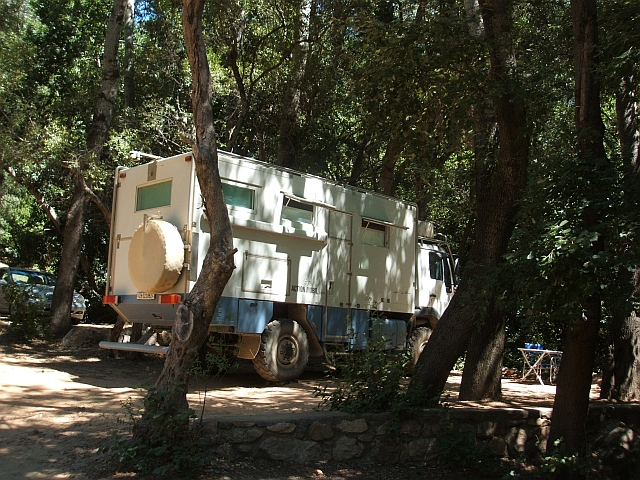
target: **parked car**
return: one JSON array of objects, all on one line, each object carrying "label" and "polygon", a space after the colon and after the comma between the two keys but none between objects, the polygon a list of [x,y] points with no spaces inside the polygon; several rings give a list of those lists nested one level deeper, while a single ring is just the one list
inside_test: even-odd
[{"label": "parked car", "polygon": [[[8,305],[4,295],[3,288],[7,283],[14,283],[28,290],[31,298],[35,300],[41,300],[47,313],[50,311],[53,294],[56,283],[56,278],[51,273],[30,269],[11,267],[5,263],[0,263],[0,314],[7,315],[10,313]],[[74,296],[71,308],[71,316],[72,322],[76,324],[82,321],[86,310],[85,299],[81,294],[74,292]]]}]

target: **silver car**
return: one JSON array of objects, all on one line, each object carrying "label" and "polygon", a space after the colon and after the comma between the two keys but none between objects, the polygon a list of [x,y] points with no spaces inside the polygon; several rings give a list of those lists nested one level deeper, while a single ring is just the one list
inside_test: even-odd
[{"label": "silver car", "polygon": [[[46,272],[29,269],[12,267],[0,262],[0,314],[9,315],[9,306],[4,298],[3,287],[8,283],[14,283],[28,290],[31,298],[35,301],[39,300],[43,302],[45,312],[49,313],[56,282],[56,278],[51,274]],[[71,319],[74,324],[80,323],[83,319],[86,309],[84,296],[74,291],[74,296],[71,308]]]}]

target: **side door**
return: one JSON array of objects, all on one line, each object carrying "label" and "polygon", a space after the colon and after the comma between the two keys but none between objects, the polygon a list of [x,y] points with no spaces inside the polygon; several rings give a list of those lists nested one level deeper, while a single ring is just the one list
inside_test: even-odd
[{"label": "side door", "polygon": [[351,295],[352,261],[352,234],[353,216],[348,213],[331,210],[329,216],[328,246],[327,247],[328,255],[326,283],[326,303],[327,317],[324,323],[324,337],[326,341],[347,341],[349,332],[347,323],[352,302]]},{"label": "side door", "polygon": [[422,312],[422,314],[429,314],[439,318],[448,305],[453,293],[453,289],[450,281],[451,276],[447,254],[431,244],[425,243],[419,246],[418,255],[418,273],[419,289],[417,297],[417,306]]}]

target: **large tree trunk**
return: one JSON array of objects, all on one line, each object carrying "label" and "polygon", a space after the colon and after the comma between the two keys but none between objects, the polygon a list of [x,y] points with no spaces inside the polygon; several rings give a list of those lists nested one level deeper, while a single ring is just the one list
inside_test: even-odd
[{"label": "large tree trunk", "polygon": [[[224,288],[235,268],[233,258],[234,253],[232,232],[218,168],[216,139],[211,102],[210,73],[202,30],[202,20],[204,0],[182,0],[182,18],[185,41],[192,77],[192,104],[196,134],[194,149],[196,173],[204,200],[207,218],[210,226],[210,245],[198,278],[193,288],[177,309],[170,347],[163,369],[155,384],[155,388],[150,390],[145,400],[146,409],[134,432],[135,437],[151,443],[168,439],[167,435],[176,434],[166,416],[158,415],[158,411],[176,419],[188,409],[186,396],[191,367],[208,333],[208,327]],[[178,435],[187,431],[188,419],[184,416],[183,429]]]},{"label": "large tree trunk", "polygon": [[[491,316],[491,309],[483,308],[494,304],[498,292],[487,290],[488,280],[501,262],[513,229],[517,205],[526,183],[529,141],[525,131],[526,119],[524,107],[507,92],[493,98],[500,132],[500,148],[494,172],[477,198],[478,206],[476,237],[458,291],[437,325],[418,362],[416,372],[410,381],[410,390],[424,394],[427,400],[439,395],[457,358],[464,352],[474,332],[479,328],[488,329],[482,333],[492,337],[488,345],[473,344],[465,363],[466,385],[463,398],[481,398],[499,396],[500,392],[493,381],[501,364],[497,359],[502,355],[502,332],[501,317]],[[489,43],[491,67],[490,75],[493,82],[514,82],[510,3],[506,0],[485,0],[480,3],[487,39]]]},{"label": "large tree trunk", "polygon": [[85,178],[83,172],[87,170],[91,163],[99,161],[111,122],[115,102],[120,82],[118,63],[118,55],[119,37],[123,22],[125,9],[127,0],[115,0],[106,33],[103,60],[103,71],[101,88],[95,106],[92,122],[89,127],[87,139],[87,153],[81,161],[79,168],[74,170],[74,191],[66,222],[56,288],[52,299],[51,316],[51,331],[56,336],[63,336],[71,327],[70,311],[79,260],[82,251],[85,210],[91,197],[89,190],[91,185]]},{"label": "large tree trunk", "polygon": [[[601,388],[601,398],[614,399],[620,401],[633,401],[640,400],[640,319],[636,310],[626,317],[625,314],[614,315],[613,324],[612,360],[610,370],[613,375],[603,376],[603,388]],[[631,74],[623,75],[616,97],[617,125],[621,156],[628,168],[628,183],[625,189],[625,194],[630,200],[632,205],[637,195],[638,181],[638,171],[640,167],[640,134],[638,120],[638,108],[634,82]],[[640,286],[640,267],[636,266],[632,282],[634,290],[633,295],[637,296]],[[608,383],[604,382],[610,379]]]},{"label": "large tree trunk", "polygon": [[627,402],[631,402],[640,400],[640,319],[635,311],[630,315],[619,322],[614,331],[615,336],[614,343],[614,377],[613,388],[611,394],[611,398],[619,401]]},{"label": "large tree trunk", "polygon": [[[562,361],[559,372],[550,433],[549,445],[562,438],[569,451],[583,452],[586,440],[585,435],[585,425],[588,407],[595,353],[601,317],[601,302],[599,294],[595,292],[584,301],[584,310],[582,318],[575,319],[565,338]],[[575,120],[577,135],[577,153],[587,163],[607,158],[604,148],[604,125],[602,121],[600,107],[600,89],[595,73],[597,61],[597,13],[596,0],[571,0],[573,27],[574,64],[575,80]],[[590,230],[598,223],[599,213],[592,208],[586,208],[582,221],[584,229]],[[604,239],[600,238],[593,246],[594,253],[602,249]]]}]

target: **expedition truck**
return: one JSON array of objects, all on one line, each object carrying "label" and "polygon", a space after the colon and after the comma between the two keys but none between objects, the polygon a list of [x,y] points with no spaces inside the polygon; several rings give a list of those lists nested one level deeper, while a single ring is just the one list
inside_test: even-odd
[{"label": "expedition truck", "polygon": [[[272,382],[299,378],[311,358],[322,359],[362,348],[374,338],[385,341],[385,348],[399,350],[411,348],[416,359],[454,292],[453,259],[447,243],[434,237],[432,223],[419,221],[415,204],[219,150],[219,168],[233,231],[236,266],[209,326],[209,342],[218,343],[242,359],[251,359],[258,374]],[[167,158],[156,158],[148,164],[116,168],[105,302],[129,323],[141,323],[155,330],[172,328],[177,307],[196,282],[209,245],[209,231],[191,152]],[[166,351],[166,347],[101,342],[101,348]]]}]

